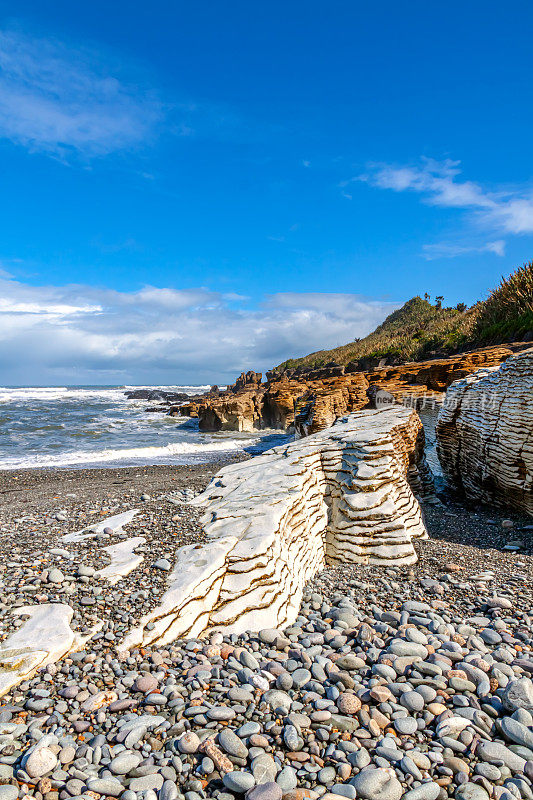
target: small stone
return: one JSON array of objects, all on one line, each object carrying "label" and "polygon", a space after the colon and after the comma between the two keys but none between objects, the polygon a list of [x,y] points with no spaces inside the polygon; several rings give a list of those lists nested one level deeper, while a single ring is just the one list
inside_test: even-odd
[{"label": "small stone", "polygon": [[355,694],[343,693],[337,698],[337,707],[342,714],[356,714],[361,708],[361,700]]},{"label": "small stone", "polygon": [[502,697],[503,706],[512,712],[518,709],[524,709],[529,711],[533,711],[533,684],[532,680],[526,677],[510,681],[505,688]]},{"label": "small stone", "polygon": [[65,579],[63,574],[60,569],[53,567],[55,568],[50,569],[48,573],[48,582],[53,583],[62,584]]},{"label": "small stone", "polygon": [[419,712],[423,710],[424,706],[424,700],[423,696],[419,693],[415,691],[409,691],[403,693],[400,698],[400,704],[412,712]]},{"label": "small stone", "polygon": [[411,717],[402,717],[394,720],[394,727],[400,735],[413,735],[418,729],[417,720]]},{"label": "small stone", "polygon": [[200,745],[200,740],[196,733],[191,731],[184,734],[178,739],[178,748],[181,753],[188,754],[192,754],[197,752]]},{"label": "small stone", "polygon": [[162,558],[153,563],[153,567],[160,570],[165,571],[169,571],[171,568],[171,563],[166,558]]},{"label": "small stone", "polygon": [[282,796],[282,788],[275,782],[266,782],[252,788],[246,794],[246,800],[281,800]]},{"label": "small stone", "polygon": [[402,800],[437,800],[441,789],[440,785],[430,780],[429,782],[423,783],[419,786],[407,792],[403,795]]},{"label": "small stone", "polygon": [[348,654],[341,656],[335,663],[337,667],[342,670],[357,671],[366,668],[366,662],[358,656],[353,653],[348,653]]},{"label": "small stone", "polygon": [[228,721],[232,719],[236,716],[236,712],[232,708],[224,706],[215,706],[209,709],[207,713],[207,717],[212,720],[221,721]]},{"label": "small stone", "polygon": [[276,781],[281,788],[284,794],[296,788],[298,782],[296,772],[292,766],[286,766],[277,774]]},{"label": "small stone", "polygon": [[7,784],[0,786],[0,800],[15,800],[18,796],[19,791],[18,787],[11,785]]},{"label": "small stone", "polygon": [[156,678],[149,673],[144,673],[135,680],[133,687],[134,691],[146,693],[149,693],[155,690],[158,686],[158,682]]},{"label": "small stone", "polygon": [[146,792],[150,790],[158,791],[162,788],[164,781],[163,775],[159,773],[151,773],[153,774],[144,775],[130,780],[129,787],[130,790],[136,792]]},{"label": "small stone", "polygon": [[126,775],[135,769],[139,764],[141,760],[141,755],[135,752],[126,750],[118,754],[110,763],[109,768],[113,774],[120,775]]},{"label": "small stone", "polygon": [[78,796],[83,793],[84,786],[84,782],[76,778],[72,778],[66,782],[66,788],[69,794],[74,797]]},{"label": "small stone", "polygon": [[273,645],[278,639],[282,639],[284,638],[280,631],[276,629],[264,629],[259,632],[259,638],[262,643],[269,645]]},{"label": "small stone", "polygon": [[484,741],[479,743],[476,749],[476,755],[481,759],[490,763],[494,763],[498,766],[501,762],[513,772],[522,772],[526,763],[525,759],[515,753],[503,745],[498,742],[488,742]]},{"label": "small stone", "polygon": [[29,776],[33,778],[40,778],[54,769],[57,763],[58,759],[56,754],[46,746],[37,746],[28,756],[24,761],[24,769]]},{"label": "small stone", "polygon": [[110,704],[118,699],[118,695],[113,691],[102,691],[90,696],[87,700],[82,703],[81,707],[84,712],[90,713]]},{"label": "small stone", "polygon": [[61,749],[59,756],[59,760],[61,764],[66,764],[70,763],[74,760],[76,753],[75,747],[68,745]]},{"label": "small stone", "polygon": [[272,709],[281,708],[285,709],[287,712],[291,709],[292,699],[286,692],[279,690],[273,689],[266,692],[265,693],[262,698],[264,702],[268,703]]},{"label": "small stone", "polygon": [[283,732],[283,738],[285,743],[287,747],[290,751],[296,751],[300,750],[301,746],[301,742],[296,727],[293,725],[285,725]]},{"label": "small stone", "polygon": [[96,778],[88,780],[87,785],[89,790],[100,795],[105,795],[113,797],[119,797],[124,790],[124,786],[120,781],[115,778]]},{"label": "small stone", "polygon": [[457,788],[454,795],[455,800],[489,800],[489,795],[487,791],[477,783],[467,782]]},{"label": "small stone", "polygon": [[235,771],[226,773],[223,777],[224,786],[233,792],[240,793],[244,793],[253,788],[255,784],[254,778],[249,772]]},{"label": "small stone", "polygon": [[366,767],[357,775],[350,782],[356,790],[357,796],[369,800],[400,800],[403,794],[403,789],[395,774],[393,769],[387,768],[378,768]]},{"label": "small stone", "polygon": [[292,674],[293,684],[296,688],[300,688],[310,681],[312,677],[311,672],[306,669],[302,668],[295,670]]},{"label": "small stone", "polygon": [[533,731],[518,721],[510,717],[505,717],[500,722],[501,729],[506,739],[514,743],[533,750]]},{"label": "small stone", "polygon": [[248,749],[239,737],[235,733],[234,731],[228,728],[224,728],[218,735],[218,742],[222,749],[231,756],[246,759],[248,755]]},{"label": "small stone", "polygon": [[318,773],[318,779],[320,783],[326,786],[331,785],[335,782],[336,777],[336,773],[335,768],[330,766],[326,766],[321,769]]},{"label": "small stone", "polygon": [[253,759],[251,766],[251,770],[257,785],[274,781],[276,779],[277,771],[276,763],[269,753],[261,753]]},{"label": "small stone", "polygon": [[387,702],[391,699],[392,695],[389,689],[385,686],[376,686],[371,688],[369,693],[372,699],[379,703]]}]

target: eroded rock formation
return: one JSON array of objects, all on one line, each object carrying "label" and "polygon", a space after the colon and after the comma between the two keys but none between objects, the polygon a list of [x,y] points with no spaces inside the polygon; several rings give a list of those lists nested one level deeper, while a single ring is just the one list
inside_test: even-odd
[{"label": "eroded rock formation", "polygon": [[367,389],[372,384],[391,393],[398,402],[404,402],[406,398],[415,399],[432,393],[440,396],[453,381],[466,376],[483,366],[498,365],[511,356],[515,345],[484,348],[448,358],[385,367],[368,371],[349,371],[344,366],[333,365],[309,372],[267,373],[267,382],[262,384],[260,373],[243,373],[233,386],[218,394],[210,394],[171,409],[169,414],[198,417],[201,431],[235,430],[242,431],[270,428],[295,431],[300,436],[312,434],[331,425],[341,416],[368,406]]},{"label": "eroded rock formation", "polygon": [[207,507],[202,522],[209,542],[180,549],[168,589],[160,605],[145,616],[124,642],[124,650],[141,643],[163,644],[181,636],[194,636],[216,627],[236,632],[288,625],[297,617],[304,584],[326,563],[412,564],[417,558],[411,539],[426,536],[418,503],[409,485],[408,477],[424,473],[423,428],[415,411],[399,406],[353,413],[326,430],[272,450],[247,462],[228,466],[219,472],[203,494],[192,502]]},{"label": "eroded rock formation", "polygon": [[533,515],[533,347],[507,360],[501,366],[478,370],[464,379],[455,382],[448,388],[445,401],[437,423],[437,444],[439,457],[444,473],[452,487],[472,500],[511,506]]}]

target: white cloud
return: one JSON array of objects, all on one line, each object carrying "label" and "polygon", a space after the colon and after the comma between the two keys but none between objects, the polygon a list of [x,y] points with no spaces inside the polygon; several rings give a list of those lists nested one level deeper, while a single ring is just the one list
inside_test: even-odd
[{"label": "white cloud", "polygon": [[89,156],[101,155],[135,146],[149,137],[161,115],[161,105],[151,94],[120,80],[98,54],[84,49],[69,48],[56,40],[35,38],[14,30],[2,30],[0,36],[0,135],[31,149],[63,157],[74,151]]},{"label": "white cloud", "polygon": [[480,245],[463,245],[443,242],[423,245],[423,255],[428,260],[433,260],[439,258],[451,258],[472,253],[480,253],[489,252],[499,256],[505,256],[505,240],[496,240]]},{"label": "white cloud", "polygon": [[246,307],[246,298],[225,295],[203,288],[183,290],[147,287],[133,293],[86,286],[30,286],[8,277],[0,277],[0,372],[3,384],[114,383],[188,383],[225,382],[233,379],[241,370],[254,369],[265,370],[287,358],[338,345],[364,335],[377,326],[399,304],[365,299],[352,294],[282,293],[268,296],[259,308]]},{"label": "white cloud", "polygon": [[458,161],[446,160],[442,162],[424,158],[420,166],[396,166],[384,164],[373,165],[366,173],[354,179],[366,182],[378,188],[389,189],[397,192],[410,191],[421,194],[427,204],[443,207],[462,209],[474,213],[476,221],[481,224],[511,234],[533,234],[533,190],[529,187],[523,190],[515,189],[490,190],[472,181],[462,180]]}]

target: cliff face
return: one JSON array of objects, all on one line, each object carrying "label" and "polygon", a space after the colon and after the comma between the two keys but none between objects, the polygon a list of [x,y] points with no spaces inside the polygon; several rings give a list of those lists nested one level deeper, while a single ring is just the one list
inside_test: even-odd
[{"label": "cliff face", "polygon": [[498,365],[511,356],[514,350],[512,345],[490,347],[443,359],[385,367],[365,372],[347,372],[345,367],[336,365],[306,373],[267,374],[267,383],[261,383],[261,373],[243,373],[235,384],[220,394],[212,394],[198,400],[171,409],[170,413],[198,417],[201,431],[223,430],[246,431],[268,428],[294,430],[301,436],[312,434],[329,426],[347,413],[361,409],[368,405],[367,389],[372,385],[390,392],[397,402],[404,402],[407,397],[414,402],[426,394],[441,393],[456,380],[465,377],[481,367]]},{"label": "cliff face", "polygon": [[513,507],[533,515],[533,347],[509,359],[500,366],[480,370],[450,385],[437,425],[437,443],[439,458],[448,482],[459,492],[473,500]]}]

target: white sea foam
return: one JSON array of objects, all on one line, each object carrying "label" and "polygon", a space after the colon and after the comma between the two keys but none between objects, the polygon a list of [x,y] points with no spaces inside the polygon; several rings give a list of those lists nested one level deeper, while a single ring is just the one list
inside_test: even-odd
[{"label": "white sea foam", "polygon": [[217,454],[237,451],[261,438],[245,434],[210,435],[199,433],[196,419],[170,417],[164,413],[146,414],[145,409],[150,401],[128,399],[125,394],[128,390],[147,389],[199,394],[208,390],[208,386],[169,385],[165,386],[118,386],[0,387],[0,470],[65,467],[138,466],[145,464],[178,464],[213,460]]},{"label": "white sea foam", "polygon": [[98,451],[82,450],[42,456],[38,454],[29,454],[22,458],[14,457],[4,458],[0,464],[0,469],[5,470],[32,468],[78,466],[93,464],[112,464],[126,461],[132,464],[139,463],[177,463],[189,461],[188,456],[209,460],[210,454],[219,454],[223,452],[235,452],[243,449],[244,444],[250,444],[252,440],[239,440],[229,439],[223,441],[202,443],[182,442],[169,444],[159,447],[154,446],[122,449],[113,449]]},{"label": "white sea foam", "polygon": [[[181,386],[176,385],[172,386],[140,386],[104,387],[0,387],[0,402],[10,403],[15,402],[48,402],[60,400],[85,401],[122,401],[126,403],[135,402],[130,400],[125,396],[125,392],[143,389],[158,391],[180,392],[190,395],[206,393],[210,387],[206,385],[195,386],[189,385]],[[146,399],[138,402],[146,403]]]}]

